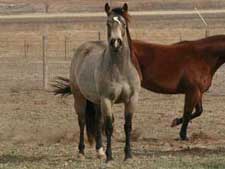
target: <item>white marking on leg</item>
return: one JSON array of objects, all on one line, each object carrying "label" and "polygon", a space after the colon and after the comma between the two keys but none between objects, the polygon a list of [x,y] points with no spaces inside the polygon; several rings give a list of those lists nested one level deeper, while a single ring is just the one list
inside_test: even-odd
[{"label": "white marking on leg", "polygon": [[97,152],[97,157],[100,158],[105,158],[105,153],[103,149],[103,147],[102,147],[98,149]]}]

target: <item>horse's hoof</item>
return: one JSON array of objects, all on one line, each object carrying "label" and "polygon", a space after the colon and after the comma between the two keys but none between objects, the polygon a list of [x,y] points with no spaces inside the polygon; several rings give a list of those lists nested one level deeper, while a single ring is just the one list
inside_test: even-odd
[{"label": "horse's hoof", "polygon": [[113,159],[112,157],[107,157],[106,159],[106,163],[108,163],[114,160]]},{"label": "horse's hoof", "polygon": [[105,162],[101,163],[100,167],[98,168],[101,169],[114,168],[116,167],[114,166],[112,161],[108,161],[110,162]]},{"label": "horse's hoof", "polygon": [[125,160],[124,159],[124,164],[127,165],[132,165],[133,162],[134,164],[134,159],[133,158],[129,158]]},{"label": "horse's hoof", "polygon": [[85,155],[81,153],[78,153],[77,158],[80,160],[84,160],[85,159]]},{"label": "horse's hoof", "polygon": [[106,159],[106,156],[104,151],[102,147],[101,148],[97,150],[97,154],[96,155],[98,159]]},{"label": "horse's hoof", "polygon": [[125,156],[124,161],[129,163],[129,162],[133,160],[132,156],[128,156],[130,157],[126,157]]},{"label": "horse's hoof", "polygon": [[182,141],[189,141],[189,138],[187,136],[183,136],[181,135],[179,140]]},{"label": "horse's hoof", "polygon": [[132,160],[132,154],[130,153],[129,153],[125,154],[125,156],[124,161],[128,161],[127,160],[129,161],[131,158]]},{"label": "horse's hoof", "polygon": [[175,118],[172,122],[171,127],[174,127],[178,125],[178,118]]},{"label": "horse's hoof", "polygon": [[181,141],[189,141],[189,138],[187,137],[183,138],[180,138]]}]

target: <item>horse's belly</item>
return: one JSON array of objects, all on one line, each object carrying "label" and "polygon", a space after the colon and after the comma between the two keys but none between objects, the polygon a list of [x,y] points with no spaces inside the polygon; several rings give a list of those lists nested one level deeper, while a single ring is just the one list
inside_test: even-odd
[{"label": "horse's belly", "polygon": [[99,103],[100,100],[98,99],[100,98],[96,89],[95,83],[88,83],[92,80],[91,79],[87,79],[82,77],[79,80],[78,85],[80,90],[84,97],[91,101],[95,103]]},{"label": "horse's belly", "polygon": [[86,98],[91,101],[95,103],[99,103],[99,95],[97,91],[96,81],[95,80],[95,76],[96,64],[95,64],[89,60],[87,63],[83,64],[81,68],[77,73],[76,77],[76,81],[81,92],[84,96]]},{"label": "horse's belly", "polygon": [[162,67],[164,66],[157,65],[157,68],[154,68],[154,66],[149,66],[149,68],[144,71],[143,74],[142,87],[143,87],[154,92],[166,94],[175,94],[178,92],[177,89],[179,85],[180,79],[182,75],[182,71],[180,71],[180,68],[179,68],[172,70],[167,69],[167,67]]},{"label": "horse's belly", "polygon": [[144,79],[142,82],[142,87],[144,87],[146,89],[150,90],[154,92],[168,94],[174,94],[178,93],[177,89],[179,84],[179,80],[166,80],[166,78],[162,80],[155,80],[152,78],[148,78],[150,79]]}]

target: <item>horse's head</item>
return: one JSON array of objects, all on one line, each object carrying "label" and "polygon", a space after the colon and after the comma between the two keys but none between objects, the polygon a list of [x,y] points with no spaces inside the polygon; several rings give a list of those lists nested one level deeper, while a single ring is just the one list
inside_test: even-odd
[{"label": "horse's head", "polygon": [[119,51],[122,47],[123,46],[127,44],[127,40],[126,33],[127,22],[126,18],[124,18],[122,14],[120,14],[115,10],[121,10],[121,13],[127,13],[128,9],[128,5],[125,3],[122,8],[118,8],[111,10],[109,5],[107,2],[105,5],[105,11],[107,15],[107,34],[109,46],[110,46],[112,50],[117,51]]}]

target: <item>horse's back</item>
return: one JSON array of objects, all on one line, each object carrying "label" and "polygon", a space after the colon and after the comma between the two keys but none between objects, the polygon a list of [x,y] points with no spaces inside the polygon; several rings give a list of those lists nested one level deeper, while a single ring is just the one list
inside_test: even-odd
[{"label": "horse's back", "polygon": [[134,44],[134,50],[136,50],[138,62],[141,64],[143,78],[142,85],[143,87],[153,91],[161,93],[174,94],[178,92],[177,90],[179,86],[180,82],[188,65],[187,63],[191,61],[195,53],[193,46],[190,44],[185,43],[179,44],[164,45],[144,42],[140,41],[136,41],[132,44]]},{"label": "horse's back", "polygon": [[97,95],[97,91],[95,83],[95,71],[97,66],[99,62],[99,60],[103,53],[105,49],[106,45],[106,43],[102,41],[91,41],[83,44],[76,49],[71,63],[70,76],[71,85],[74,90],[80,90],[83,95],[88,98],[93,98],[92,102]]}]

